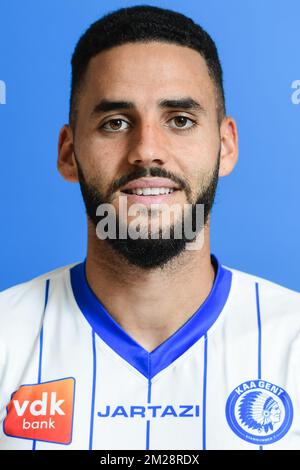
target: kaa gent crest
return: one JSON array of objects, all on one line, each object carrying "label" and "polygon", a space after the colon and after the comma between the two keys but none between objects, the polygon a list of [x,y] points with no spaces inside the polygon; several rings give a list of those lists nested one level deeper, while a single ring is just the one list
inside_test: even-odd
[{"label": "kaa gent crest", "polygon": [[252,380],[243,383],[233,390],[228,398],[226,406],[226,416],[228,423],[235,434],[241,438],[251,443],[261,445],[270,444],[282,438],[288,431],[291,425],[293,417],[293,409],[291,400],[287,392],[280,387],[263,380]]}]

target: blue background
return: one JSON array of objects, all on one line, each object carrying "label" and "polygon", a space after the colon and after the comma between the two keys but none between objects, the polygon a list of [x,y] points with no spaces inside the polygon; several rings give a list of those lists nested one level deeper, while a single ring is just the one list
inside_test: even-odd
[{"label": "blue background", "polygon": [[[212,250],[225,265],[264,277],[296,290],[300,290],[298,239],[300,234],[299,211],[300,194],[299,181],[299,138],[300,106],[292,103],[292,82],[300,78],[300,5],[300,1],[250,0],[198,0],[194,1],[151,1],[146,3],[178,10],[198,22],[211,34],[217,45],[224,71],[224,80],[228,114],[236,118],[239,131],[240,153],[238,165],[229,177],[221,179],[212,217]],[[78,185],[64,182],[56,170],[58,130],[68,119],[71,55],[79,37],[91,23],[107,12],[121,7],[145,3],[132,1],[60,0],[38,1],[0,0],[0,79],[5,81],[7,89],[6,104],[0,106],[0,145],[1,167],[0,203],[1,215],[0,246],[0,290],[60,266],[83,259],[86,251],[86,219]]]}]

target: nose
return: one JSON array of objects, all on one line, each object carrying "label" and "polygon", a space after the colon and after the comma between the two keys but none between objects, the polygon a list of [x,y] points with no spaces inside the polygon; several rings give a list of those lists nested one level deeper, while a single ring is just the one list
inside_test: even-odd
[{"label": "nose", "polygon": [[128,157],[128,162],[133,165],[146,166],[150,166],[154,164],[159,165],[165,164],[168,158],[168,145],[166,136],[163,131],[157,123],[151,123],[147,122],[136,127],[132,136],[132,139],[129,144]]}]

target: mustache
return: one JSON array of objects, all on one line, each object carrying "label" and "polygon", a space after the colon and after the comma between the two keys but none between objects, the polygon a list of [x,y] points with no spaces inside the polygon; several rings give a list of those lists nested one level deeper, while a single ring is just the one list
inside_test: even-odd
[{"label": "mustache", "polygon": [[[166,178],[174,182],[181,189],[185,191],[188,199],[191,199],[192,191],[190,185],[187,181],[173,173],[169,171],[164,168],[158,167],[144,168],[146,167],[139,167],[128,173],[122,176],[111,184],[107,192],[106,197],[107,200],[110,200],[114,193],[123,186],[127,184],[136,179],[144,177],[157,177]],[[77,166],[79,179],[86,184],[86,181],[80,164],[79,163],[77,156],[74,149],[74,154]]]},{"label": "mustache", "polygon": [[190,186],[186,181],[169,171],[163,168],[157,167],[148,168],[144,168],[140,167],[135,170],[134,171],[124,175],[118,179],[113,182],[108,192],[108,196],[110,196],[119,189],[123,186],[127,184],[136,179],[143,177],[160,177],[169,179],[178,185],[180,189],[182,189],[189,195],[191,194],[191,190]]}]

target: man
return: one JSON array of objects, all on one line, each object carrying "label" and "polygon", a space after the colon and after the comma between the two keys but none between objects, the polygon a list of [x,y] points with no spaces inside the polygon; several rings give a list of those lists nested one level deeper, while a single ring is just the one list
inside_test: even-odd
[{"label": "man", "polygon": [[[72,82],[69,123],[60,130],[58,150],[58,170],[67,181],[79,182],[88,215],[88,247],[85,262],[63,268],[3,292],[0,297],[1,393],[1,414],[0,449],[300,449],[300,388],[298,367],[300,352],[300,295],[270,282],[223,266],[210,251],[210,213],[219,177],[228,175],[236,165],[238,150],[236,122],[226,115],[221,68],[214,42],[202,28],[183,15],[156,7],[138,6],[115,11],[94,23],[79,40],[72,59]],[[135,207],[141,210],[137,221]]]}]

